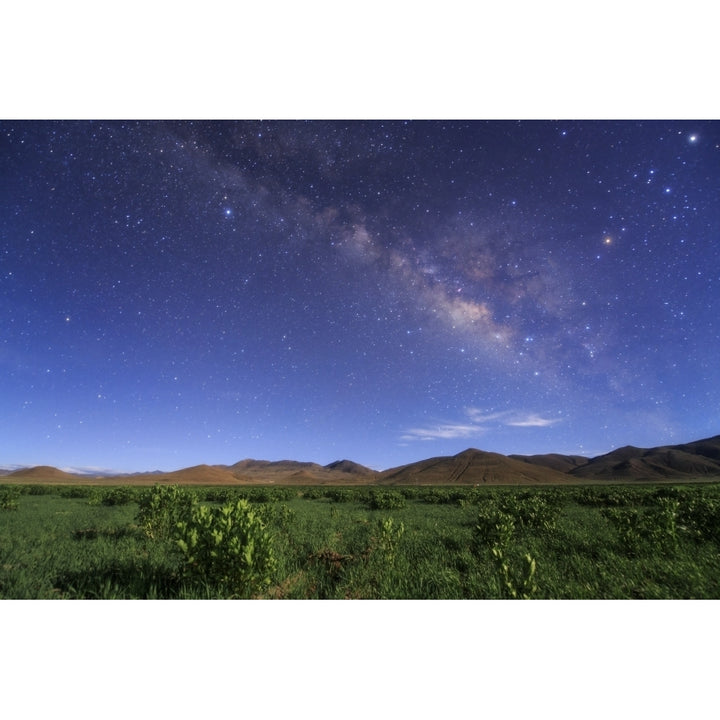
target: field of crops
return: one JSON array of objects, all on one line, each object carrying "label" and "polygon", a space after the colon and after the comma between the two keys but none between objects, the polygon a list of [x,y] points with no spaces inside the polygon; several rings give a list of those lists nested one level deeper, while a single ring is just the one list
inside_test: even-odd
[{"label": "field of crops", "polygon": [[538,488],[298,488],[65,487],[38,485],[0,487],[0,598],[415,598],[419,599],[510,598],[720,598],[720,486],[709,484],[646,487],[612,486]]}]

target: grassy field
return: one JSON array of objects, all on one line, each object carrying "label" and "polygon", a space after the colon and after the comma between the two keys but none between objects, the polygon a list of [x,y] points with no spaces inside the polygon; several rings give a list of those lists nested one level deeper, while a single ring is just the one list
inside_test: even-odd
[{"label": "grassy field", "polygon": [[494,598],[720,598],[720,485],[608,486],[537,488],[261,488],[176,488],[174,492],[135,487],[35,486],[0,486],[0,597],[5,598],[402,598],[432,599]]}]

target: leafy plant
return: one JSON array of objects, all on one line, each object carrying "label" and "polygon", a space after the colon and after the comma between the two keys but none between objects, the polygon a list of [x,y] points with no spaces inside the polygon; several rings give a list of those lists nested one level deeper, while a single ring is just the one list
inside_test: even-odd
[{"label": "leafy plant", "polygon": [[480,508],[474,529],[476,542],[489,548],[496,546],[506,547],[510,542],[515,530],[515,521],[513,517],[502,510],[498,509],[495,505],[490,504]]},{"label": "leafy plant", "polygon": [[678,518],[682,526],[690,537],[697,541],[720,541],[720,499],[699,495],[683,505],[678,509]]},{"label": "leafy plant", "polygon": [[368,501],[368,505],[370,509],[388,510],[393,509],[400,509],[406,506],[406,498],[400,493],[395,491],[381,490],[373,489],[370,493]]},{"label": "leafy plant", "polygon": [[501,592],[505,597],[513,599],[530,599],[537,590],[537,586],[535,582],[536,560],[528,553],[523,556],[523,568],[519,571],[513,571],[505,554],[505,550],[500,546],[494,546],[491,551],[501,583]]},{"label": "leafy plant", "polygon": [[138,523],[143,529],[148,537],[155,538],[169,537],[175,529],[179,520],[186,515],[196,500],[193,495],[177,485],[161,485],[157,484],[150,491],[146,492],[140,497],[138,510],[136,518]]},{"label": "leafy plant", "polygon": [[679,514],[680,503],[677,499],[670,497],[660,497],[658,500],[659,509],[655,515],[655,539],[661,543],[671,544],[673,548],[677,548],[678,538],[678,527],[677,522]]},{"label": "leafy plant", "polygon": [[216,507],[197,505],[191,506],[176,525],[176,544],[183,556],[185,576],[191,581],[212,584],[223,596],[238,597],[248,597],[260,591],[269,584],[271,575],[276,566],[271,537],[259,516],[255,513],[247,500],[240,499],[235,502]]},{"label": "leafy plant", "polygon": [[18,510],[18,500],[20,493],[19,489],[11,487],[0,488],[0,510],[10,511],[10,510]]},{"label": "leafy plant", "polygon": [[476,543],[489,548],[491,557],[496,571],[496,576],[500,586],[501,597],[517,599],[530,599],[537,590],[535,581],[536,561],[529,553],[525,554],[522,559],[523,565],[520,570],[512,569],[508,553],[516,527],[515,519],[511,514],[492,505],[488,505],[480,509],[475,527],[475,537]]},{"label": "leafy plant", "polygon": [[516,496],[511,495],[504,497],[500,505],[505,512],[513,516],[522,527],[546,530],[554,529],[558,512],[557,506],[536,492],[531,494]]},{"label": "leafy plant", "polygon": [[100,492],[99,496],[94,499],[91,498],[90,502],[97,503],[107,506],[125,505],[135,501],[137,497],[135,489],[126,486],[122,486],[104,490]]},{"label": "leafy plant", "polygon": [[378,520],[377,529],[378,532],[374,538],[374,549],[380,553],[385,563],[390,564],[394,563],[396,556],[399,544],[405,532],[405,528],[402,522],[396,525],[392,517]]}]

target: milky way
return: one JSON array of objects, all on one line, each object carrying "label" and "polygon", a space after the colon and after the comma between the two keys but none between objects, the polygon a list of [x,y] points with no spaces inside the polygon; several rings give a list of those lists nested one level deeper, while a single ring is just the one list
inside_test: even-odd
[{"label": "milky way", "polygon": [[330,462],[345,457],[380,469],[474,447],[506,453],[555,452],[597,454],[627,443],[644,446],[692,440],[720,433],[720,124],[711,121],[533,122],[43,122],[0,122],[1,183],[0,214],[0,465],[45,464],[129,470],[173,469],[198,463],[231,463],[246,457]]}]

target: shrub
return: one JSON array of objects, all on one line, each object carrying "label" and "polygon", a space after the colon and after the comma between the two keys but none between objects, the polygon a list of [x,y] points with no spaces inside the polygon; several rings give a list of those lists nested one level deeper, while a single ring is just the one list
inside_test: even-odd
[{"label": "shrub", "polygon": [[0,510],[10,511],[10,510],[18,510],[18,498],[20,494],[19,488],[11,487],[0,488]]},{"label": "shrub", "polygon": [[136,500],[137,494],[133,488],[127,487],[114,487],[101,492],[99,499],[100,504],[108,506],[115,506],[128,504]]},{"label": "shrub", "polygon": [[508,545],[515,531],[515,522],[512,516],[491,504],[480,508],[474,530],[475,543],[481,546],[491,548],[495,546],[500,546],[504,547]]},{"label": "shrub", "polygon": [[678,523],[680,504],[678,500],[672,498],[662,497],[658,500],[657,506],[645,512],[632,508],[607,508],[602,510],[603,514],[612,521],[616,528],[620,540],[626,551],[631,555],[636,555],[642,550],[650,553],[659,550],[676,549],[678,538]]},{"label": "shrub", "polygon": [[406,506],[406,498],[400,493],[396,491],[378,490],[372,490],[369,496],[367,503],[370,509],[378,509],[383,510],[400,509]]},{"label": "shrub", "polygon": [[322,489],[318,487],[309,487],[302,489],[302,496],[304,499],[313,500],[319,499],[323,497],[324,493]]},{"label": "shrub", "polygon": [[421,502],[431,504],[448,504],[453,502],[450,489],[432,487],[420,489],[419,498]]},{"label": "shrub", "polygon": [[678,518],[682,527],[695,541],[720,541],[720,499],[704,496],[693,497],[689,502],[683,504],[678,510]]},{"label": "shrub", "polygon": [[539,494],[534,493],[522,495],[506,495],[500,502],[500,508],[506,513],[514,518],[521,527],[549,530],[554,528],[559,509],[555,503],[551,503]]},{"label": "shrub", "polygon": [[193,582],[214,586],[223,596],[238,597],[248,597],[260,591],[268,585],[276,564],[270,535],[266,532],[265,525],[245,499],[217,507],[193,505],[176,525],[176,543],[183,556],[185,576]]},{"label": "shrub", "polygon": [[338,503],[352,502],[356,494],[352,490],[345,488],[327,488],[324,494],[331,502]]},{"label": "shrub", "polygon": [[491,550],[500,581],[501,594],[508,599],[530,599],[538,589],[535,582],[536,560],[528,553],[523,556],[523,568],[519,571],[512,569],[505,555],[505,549],[495,545]]},{"label": "shrub", "polygon": [[21,493],[35,496],[51,494],[55,491],[52,487],[44,485],[27,485],[21,487]]},{"label": "shrub", "polygon": [[377,534],[373,536],[371,548],[379,552],[384,562],[388,565],[392,565],[395,560],[399,544],[405,532],[405,527],[401,521],[397,526],[391,516],[383,520],[379,519],[377,525]]},{"label": "shrub", "polygon": [[536,560],[528,553],[522,557],[522,569],[513,568],[508,553],[515,530],[515,518],[492,503],[480,508],[474,532],[476,544],[490,549],[490,556],[495,568],[501,596],[510,599],[530,599],[538,588],[535,582]]},{"label": "shrub", "polygon": [[95,491],[92,487],[74,486],[67,487],[62,487],[58,489],[57,494],[62,498],[75,499],[92,497]]},{"label": "shrub", "polygon": [[177,485],[155,485],[151,490],[143,493],[139,500],[139,506],[136,521],[143,529],[148,537],[157,538],[169,537],[175,529],[176,524],[185,516],[195,502],[194,496],[187,491]]},{"label": "shrub", "polygon": [[216,502],[221,503],[230,501],[232,497],[232,491],[228,488],[209,488],[204,491],[203,497],[206,502]]}]

